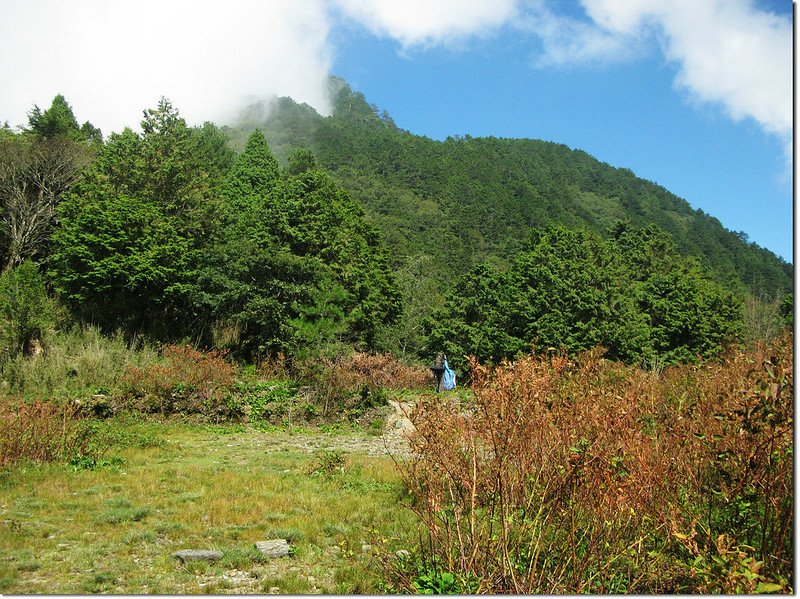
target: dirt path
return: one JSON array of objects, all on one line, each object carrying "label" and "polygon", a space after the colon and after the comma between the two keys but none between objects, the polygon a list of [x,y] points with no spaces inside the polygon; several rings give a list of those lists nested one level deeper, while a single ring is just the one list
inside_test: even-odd
[{"label": "dirt path", "polygon": [[231,436],[228,442],[229,448],[245,443],[250,447],[267,451],[298,450],[313,454],[321,450],[338,451],[349,453],[359,453],[371,456],[392,456],[396,458],[408,458],[410,455],[408,435],[415,429],[408,416],[413,408],[413,403],[389,400],[389,409],[382,434],[372,434],[365,432],[332,433],[328,434],[317,432],[310,433],[274,434],[252,434]]}]

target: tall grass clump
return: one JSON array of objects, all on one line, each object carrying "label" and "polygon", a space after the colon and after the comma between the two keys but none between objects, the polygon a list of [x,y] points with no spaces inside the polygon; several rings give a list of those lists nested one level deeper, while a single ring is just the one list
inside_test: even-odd
[{"label": "tall grass clump", "polygon": [[109,393],[118,388],[128,366],[143,367],[156,361],[159,357],[156,349],[148,343],[133,341],[126,341],[121,333],[106,337],[96,326],[75,326],[69,330],[52,333],[45,341],[43,351],[34,356],[19,355],[0,362],[0,394],[30,400],[47,397],[53,399],[82,399],[97,393]]},{"label": "tall grass clump", "polygon": [[791,337],[787,335],[752,352],[731,351],[722,362],[670,367],[661,376],[603,359],[601,350],[584,353],[573,360],[563,356],[529,357],[491,369],[472,361],[473,395],[465,407],[430,399],[421,403],[412,417],[417,429],[411,441],[415,458],[400,467],[414,500],[412,507],[428,530],[415,557],[404,561],[384,560],[398,588],[413,592],[442,591],[469,593],[637,593],[790,591],[793,585],[792,412],[793,382]]},{"label": "tall grass clump", "polygon": [[75,406],[39,401],[29,403],[0,400],[0,468],[4,468],[23,460],[34,462],[69,461],[78,458],[91,458],[98,449],[96,445],[96,428],[80,417]]}]

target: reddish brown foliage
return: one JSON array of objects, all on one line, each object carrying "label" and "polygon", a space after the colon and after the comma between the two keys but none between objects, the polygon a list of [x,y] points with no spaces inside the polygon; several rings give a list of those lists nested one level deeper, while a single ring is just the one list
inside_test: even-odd
[{"label": "reddish brown foliage", "polygon": [[260,363],[258,368],[259,374],[269,379],[279,379],[293,377],[303,381],[347,393],[357,391],[365,387],[374,390],[379,388],[391,390],[416,389],[423,389],[431,385],[431,374],[429,370],[417,364],[411,365],[403,363],[391,354],[373,354],[357,352],[333,359],[327,358],[314,358],[292,363],[282,354]]},{"label": "reddish brown foliage", "polygon": [[123,378],[123,383],[127,388],[126,399],[131,402],[133,407],[142,411],[166,414],[179,412],[212,415],[224,415],[226,411],[226,401],[232,388],[237,367],[225,361],[225,352],[217,351],[202,352],[188,346],[167,345],[162,352],[166,362],[141,369],[133,367],[128,368]]},{"label": "reddish brown foliage", "polygon": [[406,365],[390,354],[353,353],[333,360],[327,358],[307,360],[295,366],[295,376],[309,385],[309,389],[317,402],[321,403],[323,414],[328,416],[334,406],[341,408],[340,402],[355,394],[373,393],[386,390],[421,389],[431,385],[431,372],[420,365]]},{"label": "reddish brown foliage", "polygon": [[[415,508],[430,531],[431,560],[447,571],[460,573],[463,590],[486,592],[597,592],[752,591],[765,576],[791,580],[793,363],[791,336],[751,353],[731,352],[724,362],[675,367],[660,376],[603,359],[596,350],[570,360],[565,357],[531,357],[491,370],[472,361],[473,401],[460,408],[434,400],[420,404],[413,418],[418,431],[411,441],[417,456],[405,469],[407,484],[418,500]],[[737,574],[721,585],[711,580],[720,573],[702,566],[725,550],[730,572],[764,561],[762,570],[751,577]]]},{"label": "reddish brown foliage", "polygon": [[74,458],[86,454],[92,438],[92,430],[82,425],[76,407],[72,405],[61,406],[51,402],[36,401],[28,404],[0,401],[0,467],[5,467],[20,460],[43,462]]},{"label": "reddish brown foliage", "polygon": [[334,361],[324,360],[326,367],[330,369],[335,379],[340,382],[342,388],[354,389],[366,386],[372,389],[382,388],[392,390],[421,389],[431,385],[431,372],[420,365],[408,365],[401,362],[390,353],[382,354],[354,353]]}]

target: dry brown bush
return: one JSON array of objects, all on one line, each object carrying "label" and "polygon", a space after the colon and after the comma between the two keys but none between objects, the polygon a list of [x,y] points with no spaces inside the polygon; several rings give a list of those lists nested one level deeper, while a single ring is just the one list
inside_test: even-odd
[{"label": "dry brown bush", "polygon": [[36,401],[29,403],[5,401],[0,401],[0,467],[6,467],[20,460],[43,462],[67,460],[89,454],[90,445],[93,439],[93,429],[84,425],[75,406],[71,404],[61,405],[52,402]]},{"label": "dry brown bush", "polygon": [[333,371],[335,378],[341,381],[343,387],[352,389],[366,386],[372,389],[382,388],[391,390],[420,389],[430,386],[431,374],[429,370],[419,365],[409,365],[400,361],[390,353],[380,354],[373,354],[356,352],[334,361],[325,360],[325,364]]},{"label": "dry brown bush", "polygon": [[189,346],[167,345],[162,352],[165,362],[144,368],[128,367],[121,381],[126,390],[123,399],[127,406],[141,411],[166,414],[177,413],[192,413],[215,417],[226,416],[227,405],[226,400],[232,390],[237,367],[225,360],[225,352],[215,351],[202,352]]},{"label": "dry brown bush", "polygon": [[309,393],[321,407],[323,415],[329,416],[333,409],[341,409],[341,403],[355,395],[360,394],[365,398],[382,396],[383,392],[389,390],[423,389],[432,385],[432,373],[422,366],[405,364],[391,354],[370,354],[357,352],[334,359],[324,358],[307,359],[294,365],[293,376],[307,384]]},{"label": "dry brown bush", "polygon": [[[472,361],[473,399],[466,407],[433,399],[420,403],[413,417],[417,430],[411,442],[416,457],[403,467],[407,484],[416,500],[414,507],[430,535],[422,554],[425,569],[456,574],[461,592],[566,593],[593,592],[748,592],[792,586],[792,337],[786,336],[753,352],[730,351],[723,362],[672,367],[661,376],[603,359],[599,349],[576,357],[529,357],[491,370]],[[390,566],[402,588],[419,591],[419,573]]]},{"label": "dry brown bush", "polygon": [[290,374],[290,362],[283,353],[278,353],[260,361],[258,364],[257,371],[260,376],[269,380],[284,380],[289,378]]}]

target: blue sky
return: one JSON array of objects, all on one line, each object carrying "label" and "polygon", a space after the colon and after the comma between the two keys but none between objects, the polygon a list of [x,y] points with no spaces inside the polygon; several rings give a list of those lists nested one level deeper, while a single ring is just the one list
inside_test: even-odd
[{"label": "blue sky", "polygon": [[[720,220],[727,229],[746,232],[750,239],[792,262],[792,176],[784,137],[766,131],[752,117],[734,121],[717,104],[697,102],[687,91],[674,88],[679,66],[665,59],[655,39],[636,57],[622,61],[536,66],[536,58],[543,51],[528,34],[508,27],[485,39],[475,39],[456,48],[444,46],[405,50],[395,39],[350,26],[338,36],[333,70],[380,108],[388,111],[399,127],[436,139],[459,134],[538,138],[584,150],[603,162],[633,170],[637,175],[657,183]],[[790,2],[764,2],[763,8],[791,18]]]},{"label": "blue sky", "polygon": [[22,125],[32,105],[47,106],[55,94],[64,93],[80,121],[89,120],[108,133],[138,124],[143,110],[167,95],[191,123],[232,121],[243,104],[278,94],[309,103],[325,115],[330,109],[325,82],[330,74],[345,78],[373,104],[388,111],[401,128],[437,139],[458,135],[537,138],[565,144],[659,184],[786,259],[792,260],[792,4],[784,0],[385,0],[0,0],[0,120]]}]

